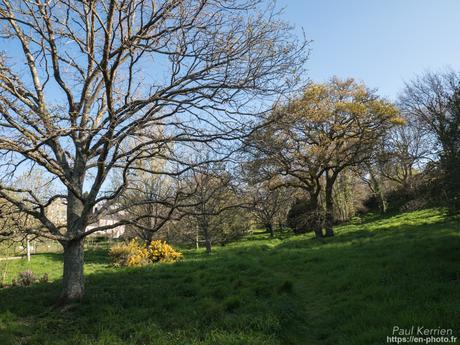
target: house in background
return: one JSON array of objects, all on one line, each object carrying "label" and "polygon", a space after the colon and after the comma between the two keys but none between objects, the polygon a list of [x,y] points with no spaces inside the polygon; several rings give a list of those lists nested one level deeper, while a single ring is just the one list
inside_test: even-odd
[{"label": "house in background", "polygon": [[[116,239],[122,237],[125,233],[126,229],[126,225],[120,225],[113,228],[107,230],[101,231],[97,231],[90,235],[91,236],[102,237],[106,237]],[[112,225],[116,223],[120,220],[120,216],[117,212],[116,214],[110,214],[100,217],[98,221],[87,226],[86,230],[95,229],[93,228],[99,227],[108,226]],[[94,209],[97,211],[97,208]]]},{"label": "house in background", "polygon": [[[67,207],[66,199],[60,198],[53,201],[46,209],[46,214],[49,219],[59,226],[65,226],[67,223]],[[126,229],[125,225],[121,225],[107,230],[94,232],[89,236],[98,237],[105,237],[114,239],[119,238],[125,234]],[[117,212],[113,214],[109,214],[101,217],[95,222],[87,226],[86,230],[90,230],[97,227],[108,226],[112,225],[116,223],[120,220],[120,216]],[[97,212],[97,207],[95,207],[94,211]]]}]

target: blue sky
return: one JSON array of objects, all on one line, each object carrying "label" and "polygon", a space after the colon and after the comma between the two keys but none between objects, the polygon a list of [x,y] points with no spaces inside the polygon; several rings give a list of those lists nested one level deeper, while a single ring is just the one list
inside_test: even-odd
[{"label": "blue sky", "polygon": [[460,0],[278,0],[278,6],[285,8],[284,18],[295,25],[298,29],[303,28],[308,39],[312,39],[310,60],[307,65],[309,77],[315,81],[323,81],[334,75],[344,78],[353,77],[366,83],[371,87],[378,88],[381,95],[394,99],[407,81],[426,70],[438,70],[450,67],[460,71]]}]

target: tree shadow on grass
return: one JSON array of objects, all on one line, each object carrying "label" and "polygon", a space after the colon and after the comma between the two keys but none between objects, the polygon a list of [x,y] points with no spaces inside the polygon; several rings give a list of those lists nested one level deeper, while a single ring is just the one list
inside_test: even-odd
[{"label": "tree shadow on grass", "polygon": [[[460,239],[448,229],[433,233],[433,227],[404,225],[404,229],[347,232],[319,243],[307,235],[293,238],[274,247],[264,245],[220,248],[214,253],[182,262],[93,274],[87,277],[87,297],[82,303],[64,311],[51,308],[59,293],[59,283],[35,285],[29,288],[13,288],[0,290],[0,313],[7,321],[0,319],[5,334],[10,334],[10,340],[27,339],[29,344],[153,344],[158,345],[171,344],[360,344],[384,342],[395,324],[401,326],[415,324],[435,327],[454,328],[460,320],[460,311],[455,307],[460,304],[458,270]],[[0,343],[8,345],[6,336]]]}]

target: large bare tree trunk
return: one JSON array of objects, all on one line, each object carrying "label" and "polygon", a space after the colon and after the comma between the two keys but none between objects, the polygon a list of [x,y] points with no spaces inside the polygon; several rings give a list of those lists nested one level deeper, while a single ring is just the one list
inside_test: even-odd
[{"label": "large bare tree trunk", "polygon": [[[83,295],[83,239],[98,231],[109,231],[123,225],[131,225],[146,229],[143,215],[128,215],[127,208],[121,201],[129,191],[138,189],[132,182],[132,176],[141,172],[162,176],[178,176],[209,160],[203,156],[193,163],[179,155],[200,143],[216,152],[215,162],[234,152],[218,149],[224,142],[237,143],[253,131],[252,121],[245,121],[252,108],[248,101],[255,97],[263,100],[254,121],[266,115],[271,108],[270,101],[289,91],[301,81],[300,75],[308,55],[308,41],[297,39],[293,30],[281,20],[274,6],[259,0],[181,1],[112,0],[108,1],[7,1],[0,1],[1,47],[12,40],[16,49],[0,54],[0,163],[9,169],[0,169],[0,201],[11,203],[18,212],[33,216],[41,225],[32,231],[35,235],[59,241],[64,249],[64,279],[63,300],[80,299]],[[20,171],[37,169],[46,176],[41,185],[69,189],[67,197],[60,194],[37,196],[37,186],[18,188],[6,183]],[[165,61],[169,76],[153,76],[147,85],[140,69],[152,60]],[[67,199],[67,224],[48,217],[46,208],[59,199]],[[115,215],[121,212],[123,216],[112,224],[98,225],[86,230],[89,221],[92,225],[103,215],[109,213]],[[154,199],[130,202],[131,206],[156,205]],[[113,190],[101,190],[110,177],[115,177]],[[151,160],[156,163],[145,169],[137,162]],[[211,251],[211,240],[206,238],[207,250]],[[169,212],[164,221],[172,216]]]},{"label": "large bare tree trunk", "polygon": [[68,303],[68,302],[82,299],[84,294],[84,240],[73,240],[64,244],[64,263],[63,286],[60,299],[60,303]]},{"label": "large bare tree trunk", "polygon": [[85,224],[82,220],[82,215],[84,206],[82,201],[73,194],[74,193],[68,192],[67,217],[67,232],[70,238],[62,244],[64,249],[63,287],[61,294],[60,301],[61,304],[67,303],[76,300],[82,300],[84,293],[84,239],[78,236],[85,231]]}]

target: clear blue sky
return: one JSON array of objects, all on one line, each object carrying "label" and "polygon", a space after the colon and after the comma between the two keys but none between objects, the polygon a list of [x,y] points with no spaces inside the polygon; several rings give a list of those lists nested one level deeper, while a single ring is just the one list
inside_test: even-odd
[{"label": "clear blue sky", "polygon": [[427,70],[438,70],[449,67],[460,71],[460,0],[278,0],[278,6],[285,8],[283,17],[298,28],[303,28],[308,39],[313,40],[310,60],[307,65],[309,77],[315,81],[324,81],[334,75],[344,78],[353,77],[379,89],[381,95],[394,99],[406,81]]}]

